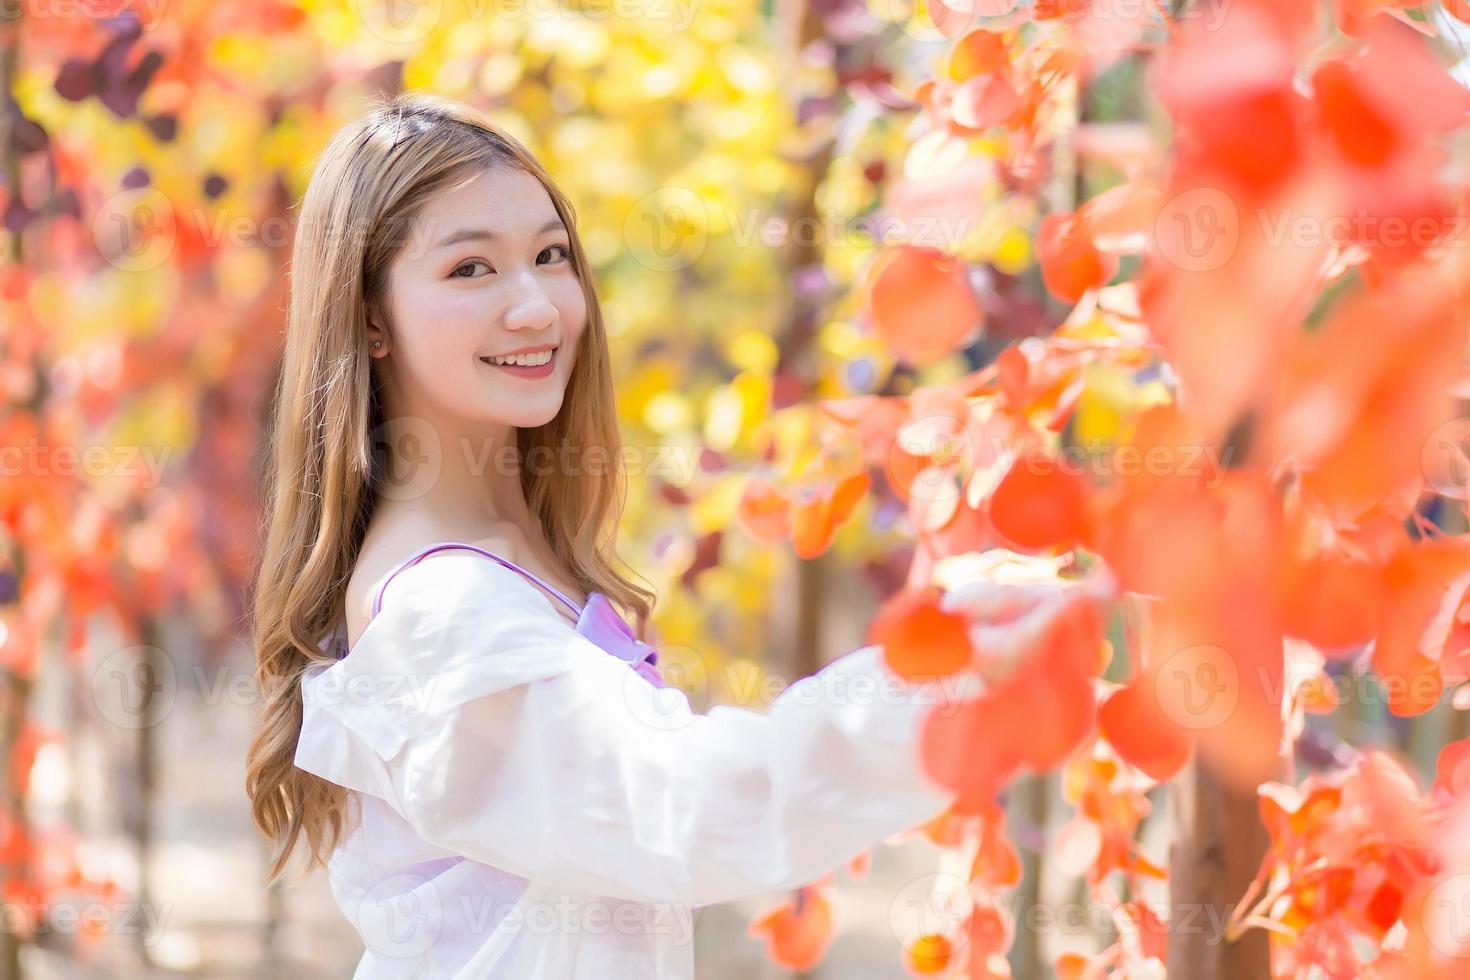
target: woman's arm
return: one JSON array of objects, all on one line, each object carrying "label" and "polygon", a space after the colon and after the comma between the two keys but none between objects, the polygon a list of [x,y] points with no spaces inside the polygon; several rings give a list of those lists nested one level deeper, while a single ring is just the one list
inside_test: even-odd
[{"label": "woman's arm", "polygon": [[[570,890],[649,901],[702,905],[807,883],[885,837],[937,815],[953,797],[919,771],[916,747],[920,719],[939,699],[937,685],[907,685],[884,668],[877,645],[860,648],[783,690],[765,713],[725,705],[698,714],[678,689],[658,689],[576,632],[519,576],[479,557],[447,555],[430,559],[398,576],[390,599],[351,655],[312,680],[296,765],[323,777],[385,797],[429,843]],[[400,688],[383,703],[366,696],[374,684]]]}]

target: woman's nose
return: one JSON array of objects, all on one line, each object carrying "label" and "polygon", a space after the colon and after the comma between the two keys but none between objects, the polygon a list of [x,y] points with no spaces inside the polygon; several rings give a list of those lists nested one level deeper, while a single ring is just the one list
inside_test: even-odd
[{"label": "woman's nose", "polygon": [[533,275],[527,274],[516,284],[514,296],[507,310],[506,319],[506,326],[513,329],[546,327],[556,320],[556,308],[542,286]]}]

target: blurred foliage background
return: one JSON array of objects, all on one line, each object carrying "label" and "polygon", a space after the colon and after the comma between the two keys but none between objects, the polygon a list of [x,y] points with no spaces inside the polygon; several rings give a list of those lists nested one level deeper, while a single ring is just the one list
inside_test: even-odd
[{"label": "blurred foliage background", "polygon": [[[1113,446],[1130,438],[1139,413],[1171,402],[1176,385],[1135,287],[1155,213],[1135,189],[1163,173],[1172,120],[1149,83],[1150,58],[1191,12],[1207,20],[1220,4],[868,0],[259,0],[0,0],[0,193],[4,230],[0,292],[0,822],[0,976],[346,976],[361,948],[318,876],[289,894],[261,885],[262,852],[248,821],[240,767],[253,697],[246,614],[260,515],[264,426],[282,339],[294,208],[327,138],[383,94],[422,89],[470,101],[529,146],[574,201],[611,335],[630,486],[621,553],[659,592],[653,623],[667,670],[699,706],[768,700],[768,680],[787,681],[862,643],[884,598],[998,542],[985,503],[1009,464],[1012,439]],[[701,976],[889,978],[915,971],[906,903],[931,897],[935,862],[924,841],[874,850],[872,867],[820,895],[840,912],[841,934],[807,965],[745,930],[761,903],[705,909],[698,918]],[[1162,863],[1170,834],[1158,786],[1120,788],[1129,768],[1081,754],[1066,772],[1022,773],[1001,800],[1025,868],[1024,901],[1085,901],[1090,860],[1047,860],[1047,836],[1090,804],[1123,807],[1122,838]],[[1343,743],[1393,745],[1431,775],[1438,745],[1470,733],[1450,703],[1408,720],[1366,694],[1309,727],[1298,749],[1311,767],[1341,765]],[[1435,3],[1283,3],[1317,18],[1325,51],[1337,52],[1375,16],[1416,23],[1457,79],[1464,30]],[[1062,951],[1116,948],[1120,920],[1108,914],[1074,928],[1026,929],[991,952],[1018,977],[1046,976]],[[975,877],[1009,845],[993,820],[946,857],[945,874]],[[1126,680],[1131,637],[1121,616],[1110,621],[1108,683]],[[1382,270],[1349,254],[1323,289],[1324,302]],[[1464,517],[1443,486],[1418,517],[1461,532]]]}]

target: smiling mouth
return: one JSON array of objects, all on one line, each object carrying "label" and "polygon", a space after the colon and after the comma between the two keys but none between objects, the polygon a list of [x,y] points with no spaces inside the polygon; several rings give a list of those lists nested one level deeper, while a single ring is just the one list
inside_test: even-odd
[{"label": "smiling mouth", "polygon": [[522,367],[528,369],[544,367],[554,361],[560,349],[559,345],[547,351],[537,352],[537,355],[548,354],[548,358],[544,363],[533,365],[524,365],[518,364],[513,361],[505,362],[498,362],[489,356],[483,356],[478,359],[493,366],[506,367]]},{"label": "smiling mouth", "polygon": [[543,363],[535,365],[522,365],[514,363],[498,363],[489,357],[483,356],[479,358],[481,362],[511,374],[520,376],[527,379],[539,379],[549,376],[558,365],[560,346],[550,349],[548,360]]}]

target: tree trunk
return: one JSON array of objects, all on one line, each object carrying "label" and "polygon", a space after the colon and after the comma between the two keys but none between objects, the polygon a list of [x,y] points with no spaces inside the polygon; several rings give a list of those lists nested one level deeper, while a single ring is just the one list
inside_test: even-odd
[{"label": "tree trunk", "polygon": [[1261,928],[1251,928],[1233,942],[1225,942],[1225,926],[1256,874],[1270,842],[1260,818],[1256,794],[1239,792],[1223,783],[1203,755],[1198,755],[1171,783],[1174,831],[1169,860],[1170,902],[1170,932],[1167,952],[1168,976],[1196,980],[1270,980],[1268,934]]}]

